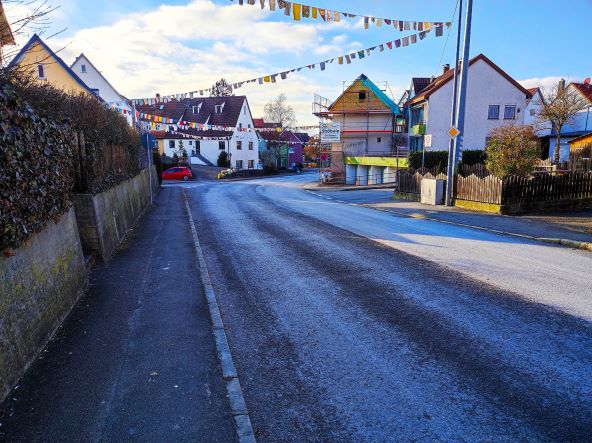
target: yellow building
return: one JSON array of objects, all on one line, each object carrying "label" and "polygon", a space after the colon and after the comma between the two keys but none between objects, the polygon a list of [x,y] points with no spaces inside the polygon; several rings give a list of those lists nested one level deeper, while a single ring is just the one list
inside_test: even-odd
[{"label": "yellow building", "polygon": [[572,152],[577,149],[580,148],[588,147],[592,146],[592,132],[576,138],[568,142],[570,147],[570,152]]},{"label": "yellow building", "polygon": [[24,72],[29,73],[40,82],[47,82],[57,88],[73,94],[86,93],[96,96],[96,92],[90,88],[72,71],[68,65],[47,46],[36,33],[27,43],[10,63],[9,67],[21,69]]}]

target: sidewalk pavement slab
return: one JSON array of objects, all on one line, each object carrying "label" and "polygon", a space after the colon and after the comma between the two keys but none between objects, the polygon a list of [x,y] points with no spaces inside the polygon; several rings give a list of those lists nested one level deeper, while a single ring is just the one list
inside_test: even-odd
[{"label": "sidewalk pavement slab", "polygon": [[333,190],[329,191],[318,189],[313,192],[326,193],[334,199],[384,210],[400,215],[421,218],[428,218],[446,222],[473,226],[484,229],[531,237],[550,239],[563,239],[576,242],[592,243],[592,211],[536,215],[512,216],[477,212],[439,205],[433,206],[406,200],[393,200],[393,191],[386,189],[360,189],[356,191]]},{"label": "sidewalk pavement slab", "polygon": [[236,434],[216,353],[205,296],[201,287],[191,235],[180,188],[162,188],[154,209],[146,215],[129,240],[127,249],[120,251],[109,263],[97,265],[91,272],[89,291],[80,301],[53,339],[0,409],[0,441],[236,441]]}]

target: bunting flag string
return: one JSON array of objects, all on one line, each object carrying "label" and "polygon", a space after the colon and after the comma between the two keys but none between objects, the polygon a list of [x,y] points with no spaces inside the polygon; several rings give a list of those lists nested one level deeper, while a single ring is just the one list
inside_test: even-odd
[{"label": "bunting flag string", "polygon": [[[278,79],[286,80],[289,74],[306,70],[312,70],[318,67],[321,71],[325,71],[328,64],[336,63],[339,65],[350,64],[357,59],[363,59],[371,54],[376,50],[383,52],[387,49],[389,50],[396,49],[418,43],[418,41],[425,39],[428,34],[435,28],[435,37],[441,37],[443,34],[443,25],[437,25],[433,28],[429,28],[422,31],[374,46],[311,64],[302,66],[273,74],[270,74],[260,77],[230,84],[233,90],[239,89],[246,84],[265,84],[276,83]],[[158,103],[167,103],[174,100],[181,100],[187,98],[196,98],[210,93],[212,89],[204,89],[185,93],[162,96],[158,98],[147,98],[133,99],[132,101],[136,106],[147,105],[154,105]],[[152,115],[145,113],[137,113],[136,117],[145,119],[159,123],[173,123],[171,119]],[[191,128],[202,130],[202,124],[192,123]]]},{"label": "bunting flag string", "polygon": [[[447,27],[451,27],[451,22],[421,21],[416,21],[377,17],[333,10],[306,5],[289,1],[278,0],[276,9],[276,0],[268,0],[269,10],[276,12],[283,12],[284,15],[289,16],[295,21],[299,21],[303,18],[320,19],[325,22],[330,23],[339,23],[342,18],[351,19],[362,17],[364,22],[364,29],[369,29],[371,23],[377,27],[388,26],[393,26],[394,29],[402,32],[411,30],[422,31],[438,26],[446,25]],[[261,9],[265,9],[266,0],[259,0]],[[247,4],[252,5],[256,4],[255,0],[247,0]],[[242,0],[236,0],[240,6],[246,3]]]}]

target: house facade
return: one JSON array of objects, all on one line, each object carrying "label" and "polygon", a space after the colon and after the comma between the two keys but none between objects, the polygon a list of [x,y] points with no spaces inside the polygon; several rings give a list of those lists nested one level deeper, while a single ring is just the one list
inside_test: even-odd
[{"label": "house facade", "polygon": [[22,68],[25,72],[29,72],[32,76],[32,78],[40,82],[46,82],[59,89],[71,94],[86,93],[98,97],[98,96],[66,63],[49,48],[36,33],[23,47],[19,53],[14,57],[9,66]]},{"label": "house facade", "polygon": [[396,168],[407,167],[406,151],[396,137],[403,132],[403,117],[399,106],[363,73],[332,103],[327,108],[321,107],[315,110],[314,114],[332,125],[339,124],[340,128],[339,141],[330,143],[320,158],[330,157],[330,166],[325,171],[326,175],[330,174],[343,179],[346,183],[363,185],[396,181]]},{"label": "house facade", "polygon": [[290,130],[283,130],[282,132],[272,131],[257,131],[262,140],[262,158],[266,164],[272,164],[278,169],[283,168],[287,169],[303,163],[303,151],[304,143],[301,138],[297,134]]},{"label": "house facade", "polygon": [[[480,54],[469,61],[465,119],[465,132],[463,136],[463,150],[485,149],[487,137],[492,129],[506,124],[523,124],[527,100],[531,96],[527,90],[484,55]],[[413,95],[405,104],[408,120],[409,150],[420,151],[425,148],[425,135],[431,135],[431,146],[424,149],[429,150],[449,150],[450,137],[447,132],[451,125],[451,110],[454,70],[445,68],[443,74],[431,80],[420,92]]]},{"label": "house facade", "polygon": [[[230,161],[231,167],[238,169],[255,169],[260,167],[259,160],[259,140],[253,124],[253,120],[246,96],[223,97],[187,98],[179,101],[175,100],[167,103],[160,102],[158,97],[154,104],[137,106],[136,109],[140,116],[140,120],[146,129],[180,135],[188,141],[183,145],[189,154],[193,153],[202,163],[216,165],[221,151],[225,151]],[[166,140],[177,140],[173,138],[162,141],[166,146]],[[163,150],[165,154],[168,148],[164,146]]]},{"label": "house facade", "polygon": [[[570,146],[570,142],[577,138],[592,132],[592,86],[589,81],[586,83],[580,83],[572,82],[567,87],[581,97],[586,106],[578,112],[570,123],[563,126],[561,130],[560,162],[569,160]],[[556,142],[556,134],[555,130],[549,130],[549,157],[554,158]]]},{"label": "house facade", "polygon": [[131,126],[133,124],[132,111],[132,107],[128,99],[119,93],[85,55],[81,53],[70,67],[84,82],[90,88],[110,106],[117,109],[128,121]]}]

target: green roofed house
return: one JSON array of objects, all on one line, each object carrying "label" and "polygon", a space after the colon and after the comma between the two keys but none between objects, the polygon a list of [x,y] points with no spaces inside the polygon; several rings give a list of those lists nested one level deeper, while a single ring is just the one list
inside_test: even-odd
[{"label": "green roofed house", "polygon": [[395,182],[397,168],[406,168],[408,150],[405,146],[404,123],[400,108],[387,94],[366,76],[362,74],[348,86],[334,102],[323,106],[323,99],[319,97],[315,101],[314,114],[334,128],[340,125],[340,140],[324,144],[321,153],[321,160],[325,160],[325,177],[331,177],[333,182],[361,185]]}]

